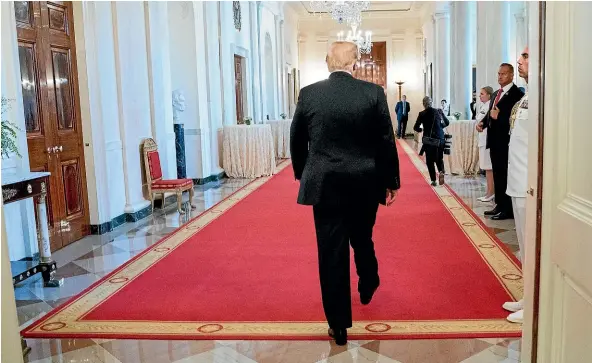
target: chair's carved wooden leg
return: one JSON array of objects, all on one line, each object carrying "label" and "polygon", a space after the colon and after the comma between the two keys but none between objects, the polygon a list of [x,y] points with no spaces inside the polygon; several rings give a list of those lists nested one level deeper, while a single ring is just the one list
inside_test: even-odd
[{"label": "chair's carved wooden leg", "polygon": [[194,191],[193,186],[190,190],[189,188],[189,201],[191,208],[191,209],[195,210],[196,209],[196,205],[193,203]]},{"label": "chair's carved wooden leg", "polygon": [[176,195],[177,193],[177,203],[178,211],[180,214],[184,214],[185,212],[182,208],[182,191],[178,190],[177,189]]}]

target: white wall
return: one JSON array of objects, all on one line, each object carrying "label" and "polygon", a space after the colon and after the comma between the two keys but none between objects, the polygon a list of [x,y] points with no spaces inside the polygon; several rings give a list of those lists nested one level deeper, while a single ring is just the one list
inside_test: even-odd
[{"label": "white wall", "polygon": [[[1,27],[2,41],[0,45],[2,65],[1,70],[1,84],[2,96],[14,100],[9,111],[3,115],[3,119],[9,120],[18,126],[22,131],[18,132],[17,143],[22,159],[15,155],[7,159],[3,159],[1,163],[2,175],[13,174],[30,171],[29,162],[25,129],[26,131],[22,99],[21,81],[16,34],[16,24],[14,16],[13,2],[1,2]],[[37,240],[36,240],[34,212],[32,198],[24,201],[16,202],[3,206],[5,213],[6,237],[9,242],[8,246],[10,260],[18,260],[38,252]]]}]

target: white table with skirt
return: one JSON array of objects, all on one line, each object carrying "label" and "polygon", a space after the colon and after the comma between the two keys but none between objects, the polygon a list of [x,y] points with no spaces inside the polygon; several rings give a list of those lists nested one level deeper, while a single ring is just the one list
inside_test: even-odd
[{"label": "white table with skirt", "polygon": [[267,124],[260,124],[256,125],[241,125],[225,126],[223,130],[223,167],[228,177],[233,178],[254,178],[273,175],[276,171],[276,161],[274,143],[271,126]]},{"label": "white table with skirt", "polygon": [[265,123],[270,124],[273,137],[275,150],[275,154],[276,158],[282,159],[286,159],[290,158],[290,129],[292,120],[290,119],[280,120],[269,120]]},{"label": "white table with skirt", "polygon": [[458,175],[476,175],[479,171],[479,160],[478,133],[475,128],[476,124],[476,120],[455,120],[449,117],[450,125],[445,130],[445,132],[452,135],[451,155],[445,155],[444,160],[446,172]]}]

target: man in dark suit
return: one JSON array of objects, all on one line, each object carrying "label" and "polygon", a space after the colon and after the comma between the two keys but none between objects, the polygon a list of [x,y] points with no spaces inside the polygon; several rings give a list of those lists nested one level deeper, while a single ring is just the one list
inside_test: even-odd
[{"label": "man in dark suit", "polygon": [[398,124],[397,134],[397,138],[405,137],[407,124],[408,120],[408,116],[410,111],[410,104],[406,100],[406,95],[403,95],[401,101],[397,102],[395,110],[397,116]]},{"label": "man in dark suit", "polygon": [[329,79],[307,86],[301,90],[291,127],[291,154],[295,178],[300,181],[298,204],[313,205],[314,220],[317,238],[320,280],[324,311],[329,325],[329,333],[340,346],[347,343],[347,328],[352,326],[349,247],[353,247],[357,273],[359,277],[358,288],[361,304],[368,304],[380,283],[372,235],[379,203],[389,205],[395,200],[400,185],[398,157],[385,92],[381,86],[355,79],[352,75],[357,60],[357,45],[349,42],[336,42],[331,45],[326,59],[330,75]]},{"label": "man in dark suit", "polygon": [[482,129],[488,128],[486,148],[490,150],[494,182],[496,208],[485,212],[485,216],[490,216],[494,220],[501,220],[513,218],[511,199],[506,193],[508,173],[508,159],[510,135],[510,118],[514,105],[521,99],[524,94],[512,81],[514,76],[514,69],[511,64],[503,63],[500,67],[498,73],[498,82],[500,86],[499,90],[493,93],[489,113],[485,117],[479,127]]}]

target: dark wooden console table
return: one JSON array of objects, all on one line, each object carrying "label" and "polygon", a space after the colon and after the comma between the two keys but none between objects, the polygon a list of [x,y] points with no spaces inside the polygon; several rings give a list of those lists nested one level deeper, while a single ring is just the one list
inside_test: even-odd
[{"label": "dark wooden console table", "polygon": [[57,267],[51,256],[46,203],[48,177],[51,174],[47,172],[27,172],[25,173],[10,175],[2,175],[2,194],[3,204],[7,204],[29,198],[34,198],[37,212],[37,221],[36,226],[39,249],[39,259],[32,261],[11,261],[11,267],[13,278],[13,284],[17,284],[38,273],[42,274],[45,287],[57,287],[61,285],[63,280],[58,280],[52,279]]}]

